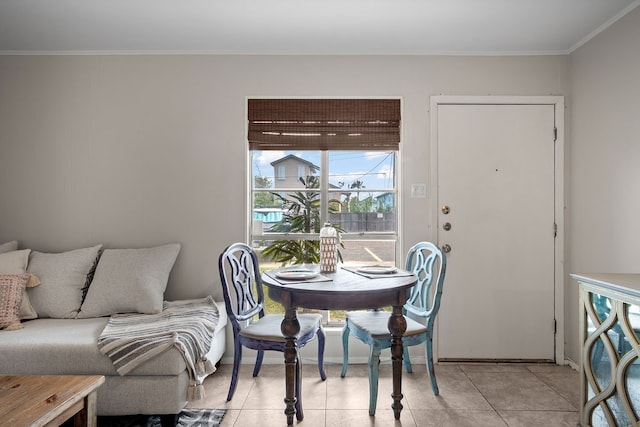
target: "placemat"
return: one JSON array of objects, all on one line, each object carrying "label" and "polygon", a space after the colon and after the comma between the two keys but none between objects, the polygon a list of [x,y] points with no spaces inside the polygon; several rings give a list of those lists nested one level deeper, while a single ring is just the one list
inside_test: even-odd
[{"label": "placemat", "polygon": [[323,282],[331,281],[334,280],[321,274],[320,274],[312,278],[304,279],[294,279],[290,280],[281,278],[276,276],[276,272],[279,270],[271,270],[264,273],[277,282],[285,285],[290,284],[302,283]]},{"label": "placemat", "polygon": [[358,271],[359,266],[351,267],[342,266],[341,268],[350,272],[369,278],[373,279],[377,279],[393,277],[401,277],[410,276],[414,274],[410,272],[402,269],[398,269],[395,273],[374,274]]}]

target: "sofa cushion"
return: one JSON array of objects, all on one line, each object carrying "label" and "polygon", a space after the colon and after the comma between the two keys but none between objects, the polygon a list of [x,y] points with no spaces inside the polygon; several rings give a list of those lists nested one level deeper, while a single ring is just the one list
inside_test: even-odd
[{"label": "sofa cushion", "polygon": [[106,316],[113,314],[135,312],[146,314],[158,313],[162,311],[164,294],[169,276],[180,250],[180,244],[175,243],[151,248],[135,249],[106,249],[99,260],[92,283],[89,287],[78,317],[83,318]]},{"label": "sofa cushion", "polygon": [[16,241],[12,241],[1,244],[0,245],[0,254],[8,252],[15,251],[18,249],[18,242]]},{"label": "sofa cushion", "polygon": [[[9,333],[0,333],[0,372],[7,374],[63,374],[119,376],[109,358],[101,354],[97,346],[97,339],[107,323],[108,317],[87,319],[37,319],[23,322],[23,329]],[[147,361],[130,372],[126,376],[149,375],[154,376],[177,375],[186,369],[183,357],[176,348],[171,348]]]},{"label": "sofa cushion", "polygon": [[[30,252],[29,248],[25,250],[17,250],[4,253],[0,252],[0,275],[10,274],[8,275],[24,274],[26,271]],[[22,292],[19,314],[20,319],[23,320],[34,319],[38,317],[37,313],[31,304],[26,287]],[[29,279],[27,283],[27,287],[37,286],[39,282],[38,278],[34,275],[30,275]],[[17,241],[15,246],[17,247]]]},{"label": "sofa cushion", "polygon": [[26,273],[19,275],[0,275],[0,329],[4,329],[8,331],[16,330],[22,328],[19,317],[19,313],[22,295],[29,277]]},{"label": "sofa cushion", "polygon": [[40,279],[41,285],[36,288],[28,289],[29,296],[33,306],[40,317],[61,318],[75,318],[80,308],[82,301],[82,290],[86,283],[88,276],[103,245],[97,245],[92,247],[73,250],[61,253],[45,253],[33,251],[30,256],[27,271],[34,274]]}]

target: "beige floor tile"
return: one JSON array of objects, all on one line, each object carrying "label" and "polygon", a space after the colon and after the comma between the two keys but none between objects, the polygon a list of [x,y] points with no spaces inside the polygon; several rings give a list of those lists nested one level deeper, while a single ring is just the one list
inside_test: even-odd
[{"label": "beige floor tile", "polygon": [[492,406],[497,410],[539,410],[562,411],[571,411],[576,409],[569,402],[554,390],[543,382],[532,373],[528,371],[523,373],[517,372],[480,372],[467,375],[473,383]]},{"label": "beige floor tile", "polygon": [[286,426],[286,417],[284,414],[283,410],[275,409],[243,409],[239,414],[235,422],[234,426],[237,427],[262,426]]},{"label": "beige floor tile", "polygon": [[409,407],[417,409],[455,409],[478,410],[492,410],[491,406],[466,375],[458,366],[444,365],[437,365],[435,369],[439,390],[439,395],[435,396],[432,390],[431,383],[425,368],[414,367],[413,374],[403,374],[403,393]]},{"label": "beige floor tile", "polygon": [[552,366],[554,365],[543,368],[537,366],[533,366],[529,368],[532,372],[546,384],[552,388],[562,396],[570,403],[571,403],[575,410],[578,410],[579,406],[580,393],[579,386],[579,375],[575,370],[568,366]]},{"label": "beige floor tile", "polygon": [[[286,427],[287,424],[284,410],[265,410],[243,409],[239,414],[233,425],[237,427],[264,426],[266,427],[277,426]],[[294,418],[294,425],[308,427],[323,427],[325,424],[325,411],[321,410],[308,410],[304,409],[304,418],[301,422]]]},{"label": "beige floor tile", "polygon": [[494,427],[507,426],[497,413],[492,410],[470,410],[448,409],[415,409],[411,411],[417,427]]},{"label": "beige floor tile", "polygon": [[237,409],[228,409],[222,421],[221,426],[222,427],[232,427],[236,425],[236,422],[238,418],[241,411]]},{"label": "beige floor tile", "polygon": [[[278,377],[284,379],[285,371],[285,367],[284,363],[280,364],[263,364],[257,378],[273,378]],[[252,376],[253,372],[253,365],[246,365],[241,367],[241,370],[245,370],[247,372]]]},{"label": "beige floor tile", "polygon": [[[335,382],[333,376],[328,380],[327,391],[327,409],[369,409],[369,390],[368,369],[366,364],[356,364],[350,365],[345,378],[339,376],[341,369],[338,372],[337,379]],[[378,381],[378,396],[376,405],[376,409],[390,409],[393,402],[392,396],[393,386],[391,370],[391,366],[380,366],[380,373]],[[402,402],[404,408],[408,408],[409,405],[405,398]]]},{"label": "beige floor tile", "polygon": [[345,378],[328,378],[326,382],[327,384],[327,397],[326,406],[327,410],[340,409],[368,409],[369,403],[369,385],[367,376],[352,376],[350,375]]},{"label": "beige floor tile", "polygon": [[[249,379],[253,385],[242,407],[249,409],[275,409],[284,407],[285,389],[285,372],[284,365],[264,365],[258,377]],[[308,409],[320,409],[324,410],[326,406],[326,396],[327,392],[326,381],[322,381],[316,366],[307,367],[303,367],[302,380],[302,392],[303,408]]]},{"label": "beige floor tile", "polygon": [[[302,385],[303,407],[310,409],[319,409],[323,410],[326,409],[327,393],[327,382],[320,379],[319,377],[315,378],[304,377]],[[284,394],[281,398],[284,399]]]},{"label": "beige floor tile", "polygon": [[189,402],[186,407],[195,408],[212,408],[241,409],[253,384],[252,374],[252,368],[245,367],[240,370],[238,383],[232,400],[227,403],[226,399],[231,381],[232,365],[221,365],[217,371],[206,379],[203,383],[205,390],[205,398],[197,401]]},{"label": "beige floor tile", "polygon": [[499,413],[506,422],[509,427],[537,427],[542,426],[565,427],[575,427],[579,421],[579,415],[577,411],[573,412],[553,411],[500,411]]},{"label": "beige floor tile", "polygon": [[395,420],[394,414],[392,410],[377,410],[375,416],[369,416],[368,410],[326,410],[326,427],[392,427],[416,427],[414,419],[409,411],[403,411],[399,420]]},{"label": "beige floor tile", "polygon": [[275,378],[267,376],[260,376],[253,379],[253,384],[246,399],[242,408],[245,409],[279,409],[283,407],[285,394],[285,383],[283,378]]},{"label": "beige floor tile", "polygon": [[[343,426],[430,426],[519,427],[534,426],[575,427],[578,420],[577,403],[578,373],[569,367],[549,365],[461,364],[447,363],[437,364],[435,368],[440,391],[440,396],[434,396],[425,365],[413,364],[414,372],[410,375],[403,370],[403,410],[399,421],[395,420],[391,406],[392,377],[390,363],[384,360],[380,367],[379,390],[376,414],[373,418],[368,415],[369,389],[366,364],[350,365],[346,378],[340,378],[341,364],[326,365],[327,381],[321,381],[315,363],[303,364],[303,394],[304,420],[293,424],[300,427]],[[232,402],[225,402],[233,365],[224,365],[204,382],[206,397],[200,401],[190,402],[188,406],[194,408],[227,408],[222,426],[226,427],[267,426],[287,426],[284,411],[284,364],[264,365],[258,377],[252,378],[253,364],[241,365],[238,385]]]},{"label": "beige floor tile", "polygon": [[[295,425],[302,427],[324,427],[326,423],[326,413],[324,410],[320,410],[308,409],[305,406],[304,411],[304,420],[297,422],[297,420]],[[283,409],[282,416],[282,424],[276,424],[276,426],[286,426],[286,417]]]}]

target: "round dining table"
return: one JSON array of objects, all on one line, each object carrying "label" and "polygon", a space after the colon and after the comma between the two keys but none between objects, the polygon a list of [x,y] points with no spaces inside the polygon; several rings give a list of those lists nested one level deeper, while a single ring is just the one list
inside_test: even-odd
[{"label": "round dining table", "polygon": [[262,273],[262,282],[268,289],[268,294],[271,299],[283,305],[285,313],[280,330],[286,338],[284,355],[285,369],[285,413],[288,425],[293,425],[294,415],[299,421],[303,419],[303,414],[296,414],[295,384],[297,352],[296,336],[300,330],[300,325],[297,319],[297,308],[328,310],[349,310],[374,309],[391,306],[392,310],[388,324],[392,339],[391,351],[393,384],[392,403],[395,419],[400,419],[402,394],[402,361],[403,353],[402,336],[406,330],[406,322],[402,312],[402,307],[406,303],[410,289],[417,281],[417,277],[410,272],[399,270],[393,274],[372,275],[359,273],[355,268],[338,267],[335,273],[324,273],[308,280],[285,280],[278,277],[277,270]]}]

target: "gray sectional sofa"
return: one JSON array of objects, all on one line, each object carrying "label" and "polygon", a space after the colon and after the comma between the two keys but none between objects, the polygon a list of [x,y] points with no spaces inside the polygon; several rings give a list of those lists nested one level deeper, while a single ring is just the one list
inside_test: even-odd
[{"label": "gray sectional sofa", "polygon": [[[117,313],[131,313],[152,314],[162,310],[162,302],[168,276],[179,251],[179,245],[174,244],[144,249],[102,249],[101,245],[63,253],[49,254],[26,250],[17,250],[17,242],[0,245],[0,278],[23,278],[21,301],[11,301],[19,319],[7,319],[7,312],[0,315],[0,350],[0,374],[101,374],[107,379],[98,391],[97,407],[98,415],[159,414],[177,414],[185,406],[192,377],[182,354],[176,347],[171,347],[146,361],[125,375],[120,375],[109,358],[100,352],[97,342],[111,315]],[[207,358],[212,364],[219,362],[225,350],[225,328],[227,320],[224,303],[216,303],[218,317]],[[6,286],[0,283],[0,295],[6,294]]]}]

